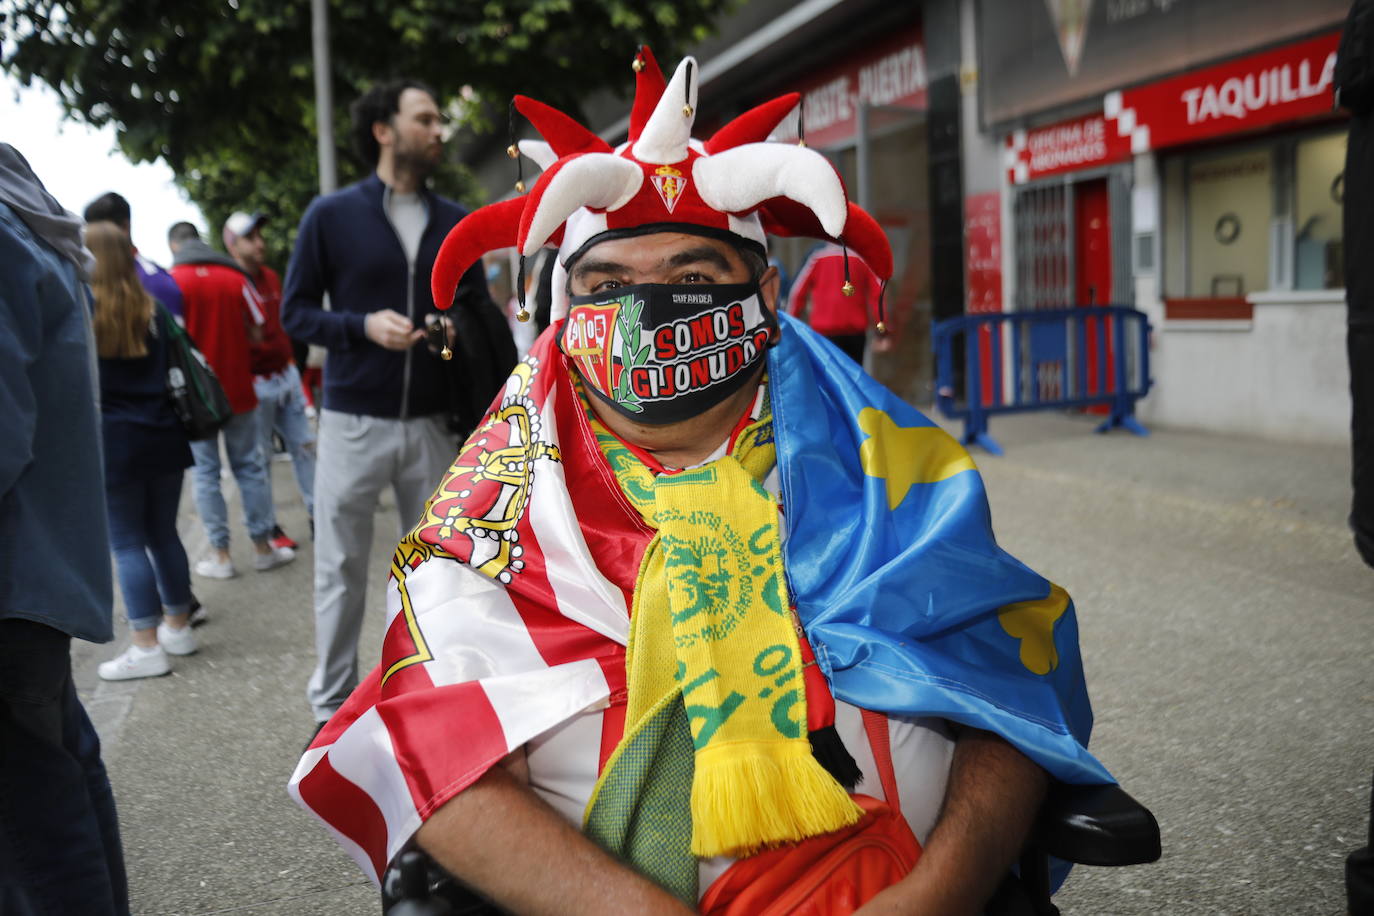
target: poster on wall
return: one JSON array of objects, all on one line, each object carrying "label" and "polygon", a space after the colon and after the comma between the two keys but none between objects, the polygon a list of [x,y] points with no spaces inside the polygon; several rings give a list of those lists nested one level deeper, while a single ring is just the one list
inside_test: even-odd
[{"label": "poster on wall", "polygon": [[1350,8],[1349,0],[1052,0],[977,0],[981,116],[986,125],[999,125],[1062,106],[1100,97],[1107,92],[1339,26]]},{"label": "poster on wall", "polygon": [[973,313],[1003,311],[1002,282],[1001,214],[1001,193],[994,191],[966,196],[965,201],[965,224],[968,312]]}]

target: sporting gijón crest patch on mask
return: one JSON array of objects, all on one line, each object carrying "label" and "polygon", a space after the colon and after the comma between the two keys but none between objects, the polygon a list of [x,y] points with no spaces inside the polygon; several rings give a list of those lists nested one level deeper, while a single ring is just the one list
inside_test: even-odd
[{"label": "sporting gij\u00f3n crest patch on mask", "polygon": [[561,334],[561,346],[589,388],[620,413],[642,423],[658,425],[677,422],[699,414],[733,394],[749,379],[750,371],[764,356],[777,321],[764,305],[757,283],[731,285],[687,285],[641,284],[571,298],[569,314]]}]

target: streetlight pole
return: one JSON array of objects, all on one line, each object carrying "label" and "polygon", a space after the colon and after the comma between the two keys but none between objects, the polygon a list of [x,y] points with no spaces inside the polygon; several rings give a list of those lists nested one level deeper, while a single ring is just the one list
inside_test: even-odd
[{"label": "streetlight pole", "polygon": [[312,45],[314,69],[319,181],[321,195],[337,190],[337,172],[335,159],[330,51],[327,0],[311,0],[312,32]]}]

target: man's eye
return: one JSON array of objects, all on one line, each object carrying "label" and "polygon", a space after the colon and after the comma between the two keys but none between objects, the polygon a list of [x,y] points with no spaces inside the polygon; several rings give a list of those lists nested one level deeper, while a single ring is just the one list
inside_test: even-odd
[{"label": "man's eye", "polygon": [[595,284],[592,288],[592,293],[597,293],[617,289],[622,285],[620,281],[615,279],[606,279]]},{"label": "man's eye", "polygon": [[680,278],[680,282],[684,284],[708,284],[713,282],[713,278],[706,274],[696,271],[692,271],[685,274]]}]

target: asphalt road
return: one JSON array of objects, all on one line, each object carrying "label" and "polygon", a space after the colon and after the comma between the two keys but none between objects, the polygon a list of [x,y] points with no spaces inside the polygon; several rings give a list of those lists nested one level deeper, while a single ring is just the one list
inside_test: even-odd
[{"label": "asphalt road", "polygon": [[[1047,415],[997,419],[992,431],[1007,448],[1006,457],[975,456],[986,477],[999,539],[1014,553],[1070,590],[1077,603],[1086,666],[1098,721],[1092,747],[1130,792],[1152,809],[1162,824],[1164,860],[1127,869],[1077,869],[1057,899],[1067,914],[1343,914],[1343,857],[1364,839],[1374,755],[1374,572],[1360,564],[1345,529],[1350,461],[1345,450],[1162,430],[1143,440],[1121,433],[1097,437],[1085,418]],[[123,646],[78,644],[73,654],[78,685],[100,730],[122,820],[135,914],[365,914],[378,912],[373,888],[323,829],[293,805],[283,787],[313,723],[302,693],[312,664],[311,561],[303,509],[286,463],[273,466],[279,519],[304,544],[298,561],[284,568],[225,581],[196,580],[196,590],[211,612],[198,655],[178,660],[170,677],[116,684],[98,682],[94,666]],[[377,513],[364,660],[377,657],[385,570],[398,528],[389,503]],[[182,526],[193,557],[205,541],[189,513]],[[233,550],[241,570],[252,566],[240,525]]]}]

